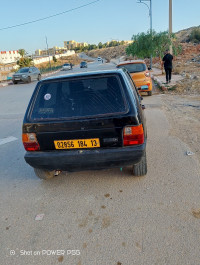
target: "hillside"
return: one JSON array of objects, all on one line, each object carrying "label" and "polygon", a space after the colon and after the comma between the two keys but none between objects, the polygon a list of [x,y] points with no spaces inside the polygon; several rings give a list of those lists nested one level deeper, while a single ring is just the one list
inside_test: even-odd
[{"label": "hillside", "polygon": [[87,52],[87,55],[91,57],[97,57],[99,56],[106,59],[108,63],[112,59],[116,59],[122,56],[126,56],[126,49],[127,45],[120,45],[120,46],[105,48],[94,50],[90,50],[92,51]]},{"label": "hillside", "polygon": [[189,42],[190,38],[189,40],[189,37],[191,33],[194,29],[200,29],[200,26],[196,26],[198,27],[191,27],[187,29],[181,30],[176,33],[175,34],[177,38],[178,42],[185,43],[185,42]]},{"label": "hillside", "polygon": [[[126,51],[127,45],[122,45],[114,47],[100,49],[92,50],[88,52],[87,53],[88,56],[93,57],[97,57],[99,56],[105,58],[108,62],[112,59],[116,59],[122,56],[126,56]],[[200,26],[196,26],[198,27],[193,27],[179,31],[176,33],[175,34],[177,38],[177,42],[184,43],[188,43],[189,41],[189,37],[193,29],[200,29]]]}]

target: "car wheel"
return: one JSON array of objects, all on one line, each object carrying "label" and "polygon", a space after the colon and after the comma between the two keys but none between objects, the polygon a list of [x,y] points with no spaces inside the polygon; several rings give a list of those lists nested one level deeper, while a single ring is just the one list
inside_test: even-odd
[{"label": "car wheel", "polygon": [[46,179],[50,179],[54,177],[54,171],[49,171],[36,168],[34,168],[34,171],[37,177],[41,179],[48,180]]},{"label": "car wheel", "polygon": [[31,83],[31,77],[29,75],[27,82],[30,83]]},{"label": "car wheel", "polygon": [[17,81],[13,81],[14,85],[15,84],[19,83]]},{"label": "car wheel", "polygon": [[152,91],[148,91],[148,96],[152,96]]},{"label": "car wheel", "polygon": [[42,80],[41,79],[41,75],[39,73],[38,77],[38,81]]},{"label": "car wheel", "polygon": [[136,164],[133,165],[133,175],[136,176],[143,176],[147,174],[147,163],[146,154],[146,150],[140,162]]}]

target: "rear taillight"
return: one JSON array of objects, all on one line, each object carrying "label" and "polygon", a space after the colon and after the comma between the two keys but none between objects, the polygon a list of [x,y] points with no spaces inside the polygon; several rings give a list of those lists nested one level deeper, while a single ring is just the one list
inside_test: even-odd
[{"label": "rear taillight", "polygon": [[35,133],[24,133],[26,134],[22,134],[22,140],[24,147],[26,151],[36,151],[40,150],[40,147],[37,140],[36,135]]},{"label": "rear taillight", "polygon": [[126,146],[142,144],[144,143],[144,133],[142,124],[141,124],[137,126],[126,126],[123,131],[123,145]]},{"label": "rear taillight", "polygon": [[150,77],[150,73],[149,72],[145,72],[145,75],[146,77]]}]

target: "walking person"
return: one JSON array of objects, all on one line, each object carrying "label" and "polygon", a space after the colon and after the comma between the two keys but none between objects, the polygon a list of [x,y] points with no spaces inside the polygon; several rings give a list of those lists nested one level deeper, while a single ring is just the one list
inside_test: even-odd
[{"label": "walking person", "polygon": [[166,82],[167,84],[171,82],[172,65],[173,56],[170,54],[169,50],[166,50],[165,54],[162,60],[164,64],[164,67],[166,75]]}]

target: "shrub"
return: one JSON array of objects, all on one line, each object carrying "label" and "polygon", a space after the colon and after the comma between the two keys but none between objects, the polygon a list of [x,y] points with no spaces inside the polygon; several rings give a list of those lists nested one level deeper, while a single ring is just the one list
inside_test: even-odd
[{"label": "shrub", "polygon": [[200,41],[200,29],[198,28],[199,29],[195,28],[197,29],[193,29],[190,35],[190,41],[195,43],[199,43]]}]

